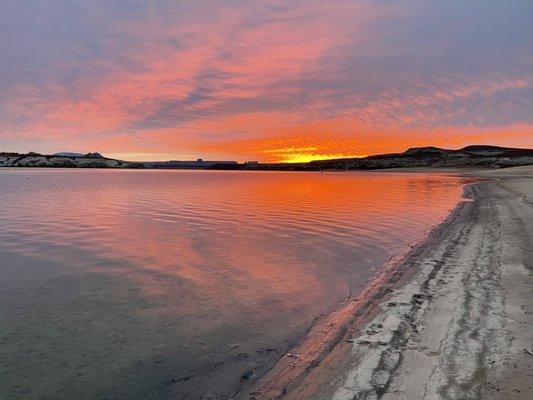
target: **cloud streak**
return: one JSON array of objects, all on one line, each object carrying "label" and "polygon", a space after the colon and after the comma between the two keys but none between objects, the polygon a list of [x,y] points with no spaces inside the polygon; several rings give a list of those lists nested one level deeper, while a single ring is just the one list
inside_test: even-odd
[{"label": "cloud streak", "polygon": [[13,150],[56,151],[70,149],[163,158],[173,155],[197,155],[202,157],[288,161],[398,151],[412,144],[462,145],[472,141],[533,146],[533,61],[528,45],[533,33],[528,17],[533,10],[530,2],[478,1],[423,2],[355,1],[216,1],[176,2],[158,0],[150,2],[112,1],[71,2],[66,0],[24,1],[7,0],[0,5],[0,35],[8,40],[0,42],[0,144]]}]

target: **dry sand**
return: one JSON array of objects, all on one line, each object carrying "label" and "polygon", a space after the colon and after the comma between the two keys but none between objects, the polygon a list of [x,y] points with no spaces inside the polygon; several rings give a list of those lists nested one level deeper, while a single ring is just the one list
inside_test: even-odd
[{"label": "dry sand", "polygon": [[461,204],[445,223],[435,230],[424,243],[418,245],[400,261],[393,261],[368,287],[363,296],[349,300],[341,310],[323,317],[296,348],[282,358],[276,367],[243,396],[258,399],[329,399],[337,400],[368,399],[406,400],[427,399],[533,399],[533,279],[533,166],[467,173],[483,180],[466,188],[466,196],[473,200]]}]

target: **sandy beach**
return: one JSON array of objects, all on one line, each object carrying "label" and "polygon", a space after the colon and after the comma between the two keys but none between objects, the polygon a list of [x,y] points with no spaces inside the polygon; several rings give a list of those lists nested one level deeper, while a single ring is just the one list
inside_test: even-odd
[{"label": "sandy beach", "polygon": [[341,309],[322,317],[295,348],[283,356],[276,366],[241,397],[259,399],[330,399],[337,400],[370,399],[530,399],[533,395],[532,277],[533,259],[533,166],[496,170],[460,172],[478,181],[465,188],[466,201],[461,203],[449,218],[401,259],[392,260],[368,286],[364,293],[356,299],[348,299]]},{"label": "sandy beach", "polygon": [[4,0],[0,2],[0,94],[0,400],[346,400],[533,399],[533,73],[532,69],[533,1],[230,0],[72,1]]}]

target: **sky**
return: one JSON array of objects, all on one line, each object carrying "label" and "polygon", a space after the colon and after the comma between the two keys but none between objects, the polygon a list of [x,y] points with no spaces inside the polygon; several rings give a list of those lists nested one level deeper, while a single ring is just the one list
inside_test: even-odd
[{"label": "sky", "polygon": [[53,153],[62,151],[95,152],[126,160],[209,159],[247,161],[292,162],[402,151],[410,147],[430,145],[455,148],[470,144],[491,144],[533,148],[533,0],[419,0],[271,0],[194,0],[1,0],[0,11],[0,151]]}]

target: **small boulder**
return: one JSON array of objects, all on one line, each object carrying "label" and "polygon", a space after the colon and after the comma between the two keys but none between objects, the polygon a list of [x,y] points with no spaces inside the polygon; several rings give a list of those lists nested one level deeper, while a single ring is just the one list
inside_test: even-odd
[{"label": "small boulder", "polygon": [[99,153],[96,152],[92,153],[88,153],[83,156],[84,158],[97,159],[101,159],[105,158]]},{"label": "small boulder", "polygon": [[49,167],[53,167],[63,168],[72,167],[77,167],[77,164],[73,159],[65,157],[54,157],[48,160]]}]

